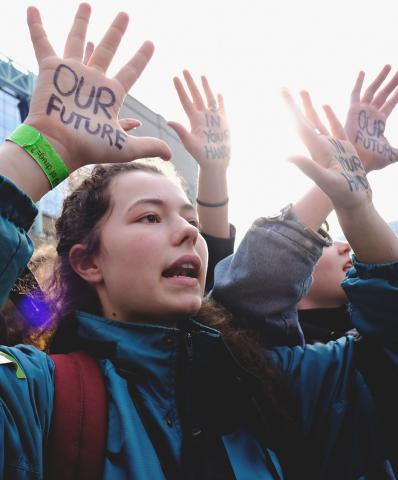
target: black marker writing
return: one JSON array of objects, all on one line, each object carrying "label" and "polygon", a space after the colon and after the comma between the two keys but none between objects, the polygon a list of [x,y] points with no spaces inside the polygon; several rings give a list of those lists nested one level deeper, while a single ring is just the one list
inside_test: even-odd
[{"label": "black marker writing", "polygon": [[332,138],[328,138],[329,142],[333,145],[339,154],[345,153],[345,150],[343,144],[337,139]]},{"label": "black marker writing", "polygon": [[72,125],[74,129],[79,130],[82,126],[90,135],[100,135],[100,138],[107,139],[110,146],[114,146],[120,150],[122,148],[127,136],[123,131],[117,129],[115,130],[110,124],[106,123],[93,122],[90,117],[82,115],[74,111],[70,112],[66,116],[66,107],[62,104],[62,100],[54,94],[52,94],[47,105],[47,115],[51,115],[52,111],[58,111],[59,112],[61,122],[67,125]]},{"label": "black marker writing", "polygon": [[89,95],[84,95],[87,97],[84,103],[82,100],[82,90],[84,86],[85,80],[83,76],[79,77],[73,69],[64,64],[60,64],[55,71],[53,79],[53,83],[56,89],[61,96],[70,96],[74,94],[74,103],[78,108],[87,109],[92,107],[94,115],[98,113],[100,109],[104,112],[108,119],[112,119],[112,115],[109,110],[116,102],[116,98],[114,92],[109,88],[105,86],[95,87],[96,86],[91,86]]},{"label": "black marker writing", "polygon": [[358,115],[358,125],[361,130],[365,131],[370,136],[374,136],[379,137],[383,135],[385,128],[385,122],[382,120],[373,120],[373,125],[370,119],[368,115],[367,115],[365,110],[361,110]]},{"label": "black marker writing", "polygon": [[75,98],[75,102],[78,107],[84,109],[89,109],[92,104],[95,94],[95,88],[93,85],[91,88],[90,93],[85,103],[81,103],[80,100],[80,92],[84,85],[84,79],[85,78],[81,77],[78,84],[76,91]]},{"label": "black marker writing", "polygon": [[227,141],[229,137],[229,130],[225,130],[222,132],[215,132],[211,130],[205,130],[203,131],[207,138],[207,143],[217,143]]},{"label": "black marker writing", "polygon": [[205,146],[205,148],[206,158],[214,160],[219,159],[224,159],[229,158],[230,152],[230,148],[224,145],[223,145],[219,147],[215,147],[211,146],[212,147]]},{"label": "black marker writing", "polygon": [[361,110],[358,114],[358,129],[355,138],[355,144],[359,144],[365,149],[381,155],[386,158],[391,162],[396,162],[398,159],[396,152],[388,143],[384,136],[385,126],[385,122],[382,120],[371,119],[365,110]]},{"label": "black marker writing", "polygon": [[361,144],[366,150],[370,150],[374,152],[382,155],[387,158],[391,162],[395,162],[398,160],[397,155],[394,150],[389,144],[385,142],[381,142],[375,138],[370,138],[369,136],[365,135],[363,131],[357,129],[355,140],[355,144]]},{"label": "black marker writing", "polygon": [[49,99],[46,111],[47,115],[51,115],[54,112],[59,112],[59,117],[62,123],[66,125],[71,125],[75,130],[83,129],[91,135],[98,135],[112,146],[120,150],[126,140],[127,136],[123,131],[116,129],[108,123],[101,123],[97,122],[88,116],[81,114],[73,110],[69,111],[63,103],[62,97],[68,97],[73,95],[74,104],[80,109],[85,110],[91,109],[93,114],[103,113],[108,119],[112,119],[111,107],[116,104],[116,97],[113,91],[109,88],[105,86],[91,86],[86,85],[84,76],[79,77],[72,68],[64,64],[60,64],[54,72],[53,81],[54,86],[59,95],[52,93]]},{"label": "black marker writing", "polygon": [[369,184],[367,180],[365,171],[359,158],[357,155],[337,155],[335,157],[344,171],[339,173],[346,179],[348,186],[351,192],[362,190],[369,190],[370,188]]},{"label": "black marker writing", "polygon": [[369,188],[369,184],[367,180],[366,176],[355,175],[351,175],[344,172],[340,172],[342,176],[346,179],[351,192],[357,191],[361,189],[362,190],[368,190]]},{"label": "black marker writing", "polygon": [[354,172],[360,170],[364,170],[360,160],[356,155],[352,155],[352,156],[348,158],[344,157],[337,157],[337,159],[344,170],[348,172]]},{"label": "black marker writing", "polygon": [[220,128],[221,124],[221,119],[218,115],[208,114],[206,112],[205,118],[206,116],[206,124],[208,128]]}]

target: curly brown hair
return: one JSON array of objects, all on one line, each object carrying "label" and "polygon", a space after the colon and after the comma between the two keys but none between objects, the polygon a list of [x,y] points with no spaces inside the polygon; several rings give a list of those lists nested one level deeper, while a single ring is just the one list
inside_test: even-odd
[{"label": "curly brown hair", "polygon": [[82,255],[87,256],[95,254],[100,246],[100,228],[112,205],[112,200],[109,186],[114,178],[119,174],[137,171],[143,171],[158,175],[164,175],[156,166],[135,162],[124,164],[114,164],[106,166],[99,165],[94,168],[91,173],[64,201],[62,212],[55,225],[57,242],[56,250],[58,255],[54,267],[54,273],[50,286],[50,290],[57,317],[62,318],[71,314],[77,310],[82,310],[101,315],[101,308],[95,290],[76,273],[69,262],[69,253],[74,244],[83,243],[86,247]]}]

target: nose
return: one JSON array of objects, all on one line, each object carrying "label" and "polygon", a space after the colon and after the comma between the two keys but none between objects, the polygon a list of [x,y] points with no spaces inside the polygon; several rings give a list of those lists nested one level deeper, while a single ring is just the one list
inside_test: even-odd
[{"label": "nose", "polygon": [[198,239],[199,231],[197,227],[188,222],[185,218],[180,217],[176,220],[176,224],[172,236],[172,244],[177,246],[185,242],[189,242],[195,245]]},{"label": "nose", "polygon": [[349,254],[351,250],[351,249],[350,245],[346,242],[337,241],[336,243],[337,245],[338,253],[341,255]]}]

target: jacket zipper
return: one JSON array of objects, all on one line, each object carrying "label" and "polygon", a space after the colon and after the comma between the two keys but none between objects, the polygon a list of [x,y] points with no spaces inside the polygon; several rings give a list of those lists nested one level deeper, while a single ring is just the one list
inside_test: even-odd
[{"label": "jacket zipper", "polygon": [[193,356],[193,344],[192,333],[188,332],[186,334],[186,345],[187,357],[189,362],[192,362]]}]

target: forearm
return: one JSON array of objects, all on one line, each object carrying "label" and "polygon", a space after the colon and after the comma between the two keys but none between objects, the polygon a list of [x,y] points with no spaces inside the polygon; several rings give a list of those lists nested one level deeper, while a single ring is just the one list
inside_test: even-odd
[{"label": "forearm", "polygon": [[[227,172],[225,168],[217,169],[213,167],[209,168],[205,168],[201,167],[199,172],[198,187],[198,199],[203,202],[211,204],[216,204],[224,202],[228,197],[228,193]],[[198,205],[197,206],[202,231],[207,234],[220,238],[229,238],[230,231],[228,213],[228,201],[225,205],[217,207],[209,207]]]},{"label": "forearm", "polygon": [[21,190],[31,197],[33,201],[37,201],[51,189],[47,178],[40,167],[30,155],[22,147],[8,141],[0,146],[0,174],[9,179]]},{"label": "forearm", "polygon": [[312,229],[317,231],[321,226],[333,209],[333,204],[327,195],[317,186],[313,186],[307,193],[292,205],[292,210],[302,222]]},{"label": "forearm", "polygon": [[361,263],[374,264],[380,264],[394,262],[398,260],[398,239],[388,225],[378,213],[372,203],[366,203],[360,207],[350,210],[341,209],[337,208],[336,211],[341,227],[357,258]]},{"label": "forearm", "polygon": [[[28,195],[35,202],[39,201],[51,188],[49,178],[37,161],[23,147],[12,141],[6,141],[0,147],[0,174],[10,179],[17,187]],[[67,170],[71,173],[80,166],[73,157],[68,149],[55,135],[57,128],[53,124],[45,125],[33,118],[28,117],[24,123],[39,132],[47,143],[52,147],[62,160]],[[44,149],[42,143],[38,148],[41,154],[45,154],[47,163],[52,164],[53,161],[50,154]],[[35,143],[36,147],[40,144]]]},{"label": "forearm", "polygon": [[204,239],[205,239],[208,249],[209,258],[208,259],[208,267],[207,271],[206,280],[205,292],[209,292],[212,288],[214,283],[214,270],[216,265],[222,260],[230,255],[234,253],[235,233],[235,227],[232,225],[230,225],[230,234],[228,238],[224,238],[216,237],[209,235],[204,232],[201,232]]}]

